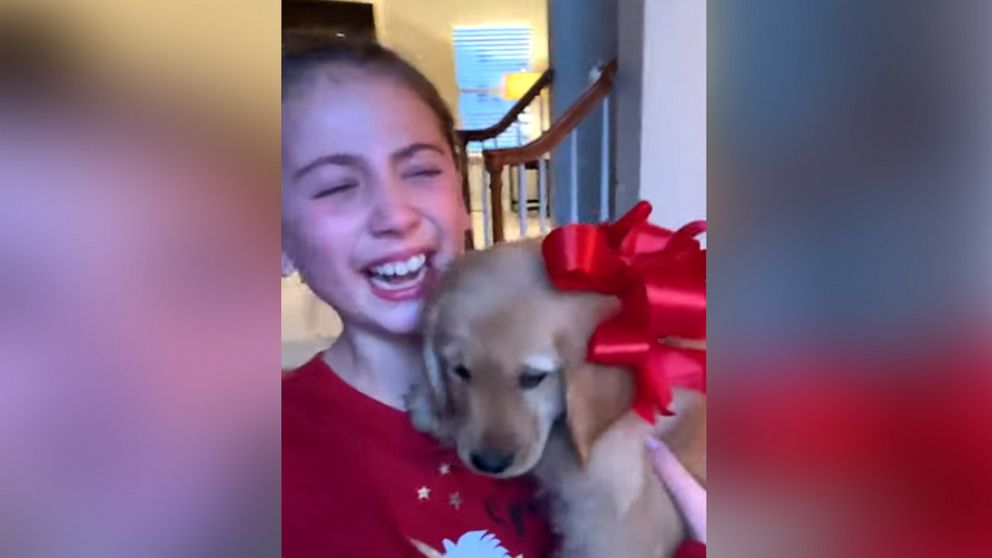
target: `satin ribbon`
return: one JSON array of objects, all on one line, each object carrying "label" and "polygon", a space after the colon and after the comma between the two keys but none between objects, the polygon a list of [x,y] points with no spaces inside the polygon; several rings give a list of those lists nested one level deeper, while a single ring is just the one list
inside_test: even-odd
[{"label": "satin ribbon", "polygon": [[678,386],[705,392],[705,351],[671,346],[664,341],[669,338],[705,339],[706,295],[705,291],[706,253],[695,237],[705,231],[705,221],[694,221],[673,232],[646,222],[653,208],[648,202],[642,201],[614,223],[566,225],[553,230],[542,243],[542,251],[550,279],[556,288],[568,291],[592,291],[618,297],[621,303],[620,310],[597,327],[589,342],[587,359],[594,363],[632,368],[636,376],[635,412],[653,424],[656,410],[670,416],[671,387]]}]

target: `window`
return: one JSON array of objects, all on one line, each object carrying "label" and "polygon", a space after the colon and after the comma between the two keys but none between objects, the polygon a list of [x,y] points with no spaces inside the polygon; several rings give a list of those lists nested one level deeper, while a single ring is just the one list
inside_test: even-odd
[{"label": "window", "polygon": [[[528,70],[531,65],[531,27],[524,25],[454,27],[453,34],[457,85],[459,90],[458,111],[463,129],[477,129],[489,127],[499,121],[517,101],[504,99],[502,95],[502,82],[505,74]],[[497,147],[514,147],[526,143],[530,140],[527,123],[530,115],[528,110],[521,114],[520,119],[494,140]],[[478,152],[480,147],[476,142],[469,146],[470,152]],[[487,147],[494,145],[491,140],[486,142]]]}]

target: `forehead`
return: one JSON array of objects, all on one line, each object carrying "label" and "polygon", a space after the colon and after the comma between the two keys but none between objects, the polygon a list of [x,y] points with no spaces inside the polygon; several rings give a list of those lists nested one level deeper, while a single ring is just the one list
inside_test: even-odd
[{"label": "forehead", "polygon": [[525,365],[547,368],[549,366],[540,366],[556,354],[555,341],[556,336],[562,327],[563,309],[550,294],[546,296],[524,296],[509,302],[498,311],[492,314],[478,317],[468,328],[471,332],[472,345],[470,357],[483,358],[494,361],[505,366],[518,367]]},{"label": "forehead", "polygon": [[350,69],[331,68],[326,70],[317,70],[301,82],[286,99],[283,106],[283,140],[284,156],[288,150],[296,159],[319,156],[331,149],[351,153],[368,153],[389,152],[414,142],[434,143],[442,147],[447,145],[437,118],[427,103],[397,78]]}]

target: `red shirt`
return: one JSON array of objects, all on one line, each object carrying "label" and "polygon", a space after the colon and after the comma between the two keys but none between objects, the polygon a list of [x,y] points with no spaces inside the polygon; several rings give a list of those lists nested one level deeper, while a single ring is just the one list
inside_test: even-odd
[{"label": "red shirt", "polygon": [[675,558],[705,558],[706,554],[706,546],[702,543],[697,541],[685,540],[675,553]]},{"label": "red shirt", "polygon": [[457,549],[459,556],[540,558],[550,554],[554,541],[539,502],[534,498],[534,485],[527,479],[502,480],[476,475],[465,468],[452,450],[440,447],[433,439],[413,429],[407,414],[368,397],[342,381],[319,356],[283,378],[283,557],[288,558],[381,558],[442,556]]}]

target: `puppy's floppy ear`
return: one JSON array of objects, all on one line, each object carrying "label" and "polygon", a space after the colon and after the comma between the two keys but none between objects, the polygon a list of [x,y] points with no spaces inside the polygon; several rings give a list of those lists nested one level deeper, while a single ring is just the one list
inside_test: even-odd
[{"label": "puppy's floppy ear", "polygon": [[626,369],[596,365],[585,361],[585,347],[578,345],[574,339],[561,335],[556,341],[564,364],[563,375],[565,386],[566,420],[570,435],[582,465],[588,461],[593,446],[600,436],[616,421],[632,408],[635,386],[632,374]]},{"label": "puppy's floppy ear", "polygon": [[439,415],[446,413],[449,404],[448,400],[444,374],[444,363],[439,352],[438,324],[441,315],[442,299],[439,297],[427,306],[424,313],[423,330],[423,354],[425,367],[427,386],[429,388],[435,409]]}]

